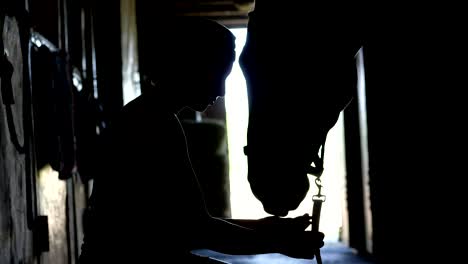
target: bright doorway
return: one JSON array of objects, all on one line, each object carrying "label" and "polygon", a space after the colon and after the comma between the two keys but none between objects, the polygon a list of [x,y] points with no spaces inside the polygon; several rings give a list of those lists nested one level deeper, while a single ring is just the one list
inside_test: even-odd
[{"label": "bright doorway", "polygon": [[[248,110],[248,103],[246,83],[238,62],[238,58],[246,40],[247,28],[230,29],[236,37],[236,60],[231,73],[226,82],[226,94],[225,99],[227,128],[229,151],[231,199],[231,213],[233,218],[246,219],[256,219],[269,216],[263,209],[262,205],[253,195],[247,179],[247,159],[243,152],[243,148],[247,142]],[[325,170],[321,178],[324,187],[323,192],[327,197],[322,209],[320,230],[325,233],[325,240],[331,242],[339,241],[343,229],[345,204],[345,164],[344,126],[341,114],[338,122],[329,132],[326,143],[324,163]],[[308,194],[297,210],[289,213],[288,217],[293,217],[312,212],[312,196],[318,192],[313,182],[314,178],[310,176],[311,187]]]}]

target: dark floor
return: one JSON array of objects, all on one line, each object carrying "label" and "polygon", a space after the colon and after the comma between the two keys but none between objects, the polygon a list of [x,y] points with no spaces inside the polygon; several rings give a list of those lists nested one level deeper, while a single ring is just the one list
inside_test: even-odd
[{"label": "dark floor", "polygon": [[[242,255],[235,256],[224,254],[209,250],[197,250],[192,252],[198,255],[205,256],[231,264],[266,264],[264,263],[273,264],[313,264],[317,263],[315,259],[310,260],[290,258],[284,255],[280,254]],[[353,250],[340,243],[326,243],[324,247],[322,248],[321,253],[323,264],[371,264],[372,262],[366,260],[356,255]]]}]

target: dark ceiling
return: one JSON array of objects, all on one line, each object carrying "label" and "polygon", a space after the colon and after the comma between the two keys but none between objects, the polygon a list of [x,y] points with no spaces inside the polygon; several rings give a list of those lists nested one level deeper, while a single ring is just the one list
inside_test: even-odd
[{"label": "dark ceiling", "polygon": [[253,8],[253,0],[176,0],[176,10],[179,15],[194,16],[200,16],[209,18],[220,22],[227,26],[235,27],[246,26],[248,14]]}]

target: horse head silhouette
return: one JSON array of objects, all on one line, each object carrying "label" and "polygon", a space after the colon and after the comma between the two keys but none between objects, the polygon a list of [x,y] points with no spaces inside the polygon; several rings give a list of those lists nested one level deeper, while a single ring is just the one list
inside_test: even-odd
[{"label": "horse head silhouette", "polygon": [[247,146],[243,149],[248,159],[248,178],[252,192],[262,203],[266,212],[278,216],[286,216],[289,211],[296,209],[303,200],[309,188],[308,174],[320,175],[323,170],[323,156],[324,146],[328,131],[335,125],[341,112],[351,100],[356,83],[356,66],[354,57],[359,48],[343,28],[314,27],[309,24],[297,24],[293,21],[275,28],[275,19],[259,19],[259,15],[255,11],[250,13],[247,41],[240,56],[240,65],[247,82],[249,101],[249,121],[247,137]]}]

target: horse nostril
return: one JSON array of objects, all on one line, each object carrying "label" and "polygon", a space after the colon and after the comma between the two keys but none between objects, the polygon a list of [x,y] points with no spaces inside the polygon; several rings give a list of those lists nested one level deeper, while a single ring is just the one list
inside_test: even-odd
[{"label": "horse nostril", "polygon": [[276,216],[283,217],[287,216],[289,210],[288,210],[281,208],[274,207],[264,206],[264,210],[269,214]]}]

